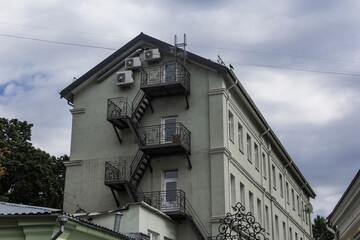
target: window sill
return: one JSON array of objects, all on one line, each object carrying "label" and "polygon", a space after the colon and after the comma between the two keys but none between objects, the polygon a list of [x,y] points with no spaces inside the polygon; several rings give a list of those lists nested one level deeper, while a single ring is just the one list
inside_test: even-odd
[{"label": "window sill", "polygon": [[229,139],[234,145],[234,140],[230,138]]},{"label": "window sill", "polygon": [[259,172],[260,172],[258,167],[255,167],[255,169]]},{"label": "window sill", "polygon": [[252,165],[252,162],[249,158],[248,160]]},{"label": "window sill", "polygon": [[244,151],[243,150],[239,148],[239,150],[244,156]]}]

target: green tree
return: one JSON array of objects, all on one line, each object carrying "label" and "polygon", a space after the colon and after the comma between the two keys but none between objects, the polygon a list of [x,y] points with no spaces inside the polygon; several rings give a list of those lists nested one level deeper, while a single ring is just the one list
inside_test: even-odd
[{"label": "green tree", "polygon": [[314,222],[312,226],[313,233],[313,237],[317,240],[332,240],[334,239],[334,235],[328,230],[327,229],[326,224],[327,226],[326,220],[324,217],[317,215],[317,216],[314,220]]},{"label": "green tree", "polygon": [[0,148],[5,148],[8,150],[2,153],[2,166],[6,169],[2,177],[0,183],[0,200],[18,203],[57,208],[62,208],[64,187],[65,169],[63,162],[69,159],[67,155],[57,158],[39,149],[36,149],[31,143],[31,130],[32,124],[14,119],[9,120],[4,118],[0,118]]}]

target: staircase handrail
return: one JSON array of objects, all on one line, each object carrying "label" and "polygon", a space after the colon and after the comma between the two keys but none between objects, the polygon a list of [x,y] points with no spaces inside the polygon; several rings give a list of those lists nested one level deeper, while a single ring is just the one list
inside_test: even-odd
[{"label": "staircase handrail", "polygon": [[143,157],[145,157],[144,155],[145,153],[140,150],[138,150],[132,162],[131,161],[130,170],[130,177],[131,179],[136,172],[139,167],[140,164]]},{"label": "staircase handrail", "polygon": [[139,90],[134,98],[132,102],[132,104],[131,108],[132,114],[134,114],[136,110],[139,106],[139,103],[140,105],[142,100],[145,96],[145,92],[143,90],[139,89]]},{"label": "staircase handrail", "polygon": [[193,219],[195,223],[199,229],[201,233],[205,239],[210,239],[211,237],[209,236],[211,236],[197,214],[196,213],[192,206],[186,197],[185,198],[186,205],[185,209],[185,213],[193,217]]}]

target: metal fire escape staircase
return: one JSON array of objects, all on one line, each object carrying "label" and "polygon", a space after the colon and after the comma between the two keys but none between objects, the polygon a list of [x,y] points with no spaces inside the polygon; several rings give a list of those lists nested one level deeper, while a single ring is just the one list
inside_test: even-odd
[{"label": "metal fire escape staircase", "polygon": [[[151,98],[149,97],[140,89],[132,102],[131,109],[126,98],[114,98],[108,100],[108,115],[107,119],[113,126],[116,134],[121,145],[122,142],[117,129],[123,130],[129,128],[133,134],[138,144],[140,143],[139,135],[138,131],[140,122],[149,107],[153,110],[151,103]],[[132,201],[137,202],[139,199],[139,194],[142,194],[142,190],[140,189],[139,184],[148,167],[152,173],[152,169],[150,163],[151,159],[150,156],[144,153],[140,150],[138,150],[130,166],[130,172],[128,175],[125,167],[118,167],[113,165],[118,165],[120,164],[106,163],[106,169],[105,184],[111,188],[117,205],[120,205],[114,193],[114,189],[118,191],[125,189],[129,195]],[[122,163],[126,166],[125,162]],[[122,168],[124,169],[117,169]]]}]

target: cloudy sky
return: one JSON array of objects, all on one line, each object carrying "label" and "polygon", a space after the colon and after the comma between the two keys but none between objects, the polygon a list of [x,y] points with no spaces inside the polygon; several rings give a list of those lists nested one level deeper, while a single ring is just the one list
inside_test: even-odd
[{"label": "cloudy sky", "polygon": [[69,154],[71,123],[70,108],[64,99],[60,100],[58,93],[73,81],[123,45],[142,32],[171,44],[176,33],[180,40],[183,33],[187,34],[188,50],[215,61],[219,54],[227,65],[232,64],[238,77],[317,194],[317,198],[313,202],[315,214],[327,216],[331,211],[360,167],[360,130],[359,126],[360,118],[360,55],[360,2],[324,0],[310,1],[299,0],[241,1],[233,0],[213,1],[144,1],[96,0],[88,1],[0,0],[0,103],[0,117],[24,119],[34,124],[32,141],[34,145],[54,155]]}]

